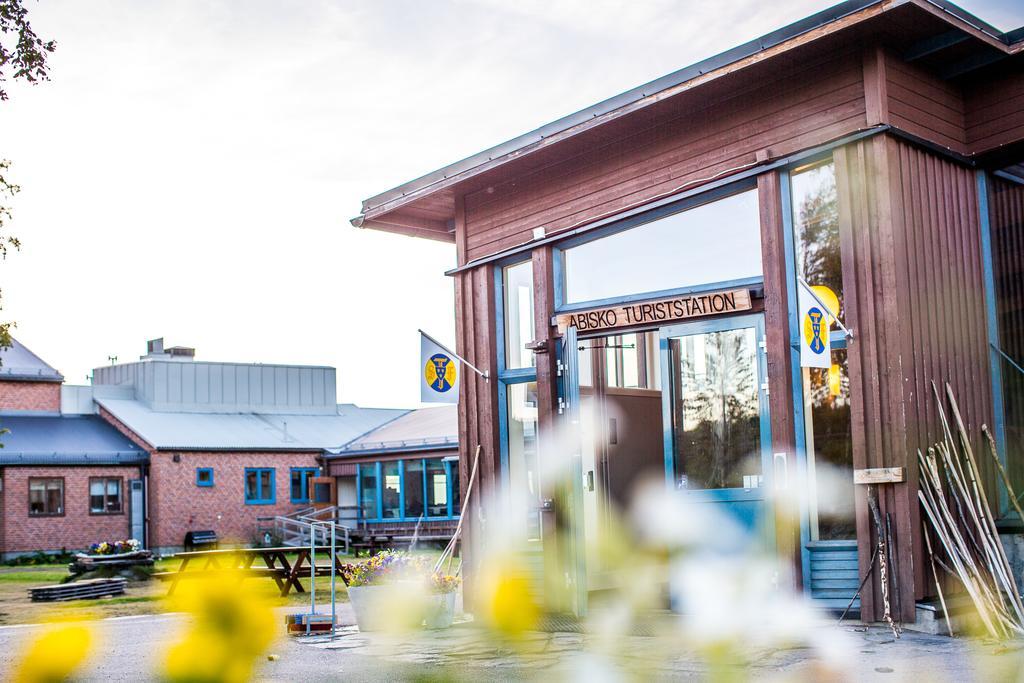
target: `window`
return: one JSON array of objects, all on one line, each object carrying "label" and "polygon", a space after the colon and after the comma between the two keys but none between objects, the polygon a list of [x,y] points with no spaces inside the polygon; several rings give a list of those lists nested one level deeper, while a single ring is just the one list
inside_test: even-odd
[{"label": "window", "polygon": [[538,466],[538,438],[537,382],[533,381],[508,385],[506,406],[507,414],[507,445],[510,492],[514,508],[528,511],[526,535],[532,541],[540,538],[540,503],[541,497]]},{"label": "window", "polygon": [[570,304],[739,280],[759,279],[763,276],[760,237],[760,223],[756,190],[748,190],[686,210],[652,219],[637,226],[595,239],[564,250],[564,304]]},{"label": "window", "polygon": [[810,286],[827,286],[837,297],[840,303],[839,319],[844,320],[838,205],[834,165],[830,162],[795,170],[792,175],[793,220],[796,254],[796,271]]},{"label": "window", "polygon": [[214,486],[214,468],[196,468],[196,485],[200,487],[210,487]]},{"label": "window", "polygon": [[[803,368],[802,373],[804,412],[804,437],[810,485],[814,490],[810,530],[811,540],[850,540],[855,538],[853,470],[849,383],[845,338],[841,332],[832,331],[832,366],[827,369]],[[793,170],[791,176],[792,209],[796,274],[813,287],[826,287],[839,299],[839,319],[845,318],[839,226],[838,200],[834,164],[829,161]]]},{"label": "window", "polygon": [[382,463],[382,478],[383,482],[382,497],[382,514],[384,518],[401,518],[401,479],[398,461]]},{"label": "window", "polygon": [[291,468],[290,473],[290,497],[292,503],[309,503],[311,499],[311,480],[318,472],[317,468]]},{"label": "window", "polygon": [[805,426],[806,447],[812,471],[817,504],[812,511],[812,528],[816,530],[815,540],[856,539],[854,500],[854,488],[852,482],[852,442],[849,381],[846,349],[832,349],[833,364],[830,369],[804,368]]},{"label": "window", "polygon": [[448,465],[452,484],[451,488],[452,492],[452,503],[451,507],[453,516],[457,517],[461,511],[461,497],[460,484],[459,463],[457,459],[447,461]]},{"label": "window", "polygon": [[276,499],[275,492],[275,470],[271,468],[245,468],[245,504],[274,504]]},{"label": "window", "polygon": [[448,513],[448,481],[445,463],[439,459],[431,459],[426,461],[426,477],[427,513],[429,517],[446,517]]},{"label": "window", "polygon": [[535,339],[534,328],[532,260],[505,267],[503,271],[503,302],[505,337],[505,369],[511,369],[535,367],[534,352],[526,350],[525,345]]},{"label": "window", "polygon": [[122,501],[122,478],[89,478],[89,487],[90,514],[119,514],[123,512]]},{"label": "window", "polygon": [[60,516],[64,514],[64,478],[29,478],[29,516]]},{"label": "window", "polygon": [[377,491],[377,463],[358,464],[359,490],[360,506],[363,519],[375,519],[379,518],[378,505],[379,497]]},{"label": "window", "polygon": [[405,518],[413,518],[417,519],[425,514],[424,501],[424,469],[422,460],[417,459],[403,461],[405,490],[404,503],[405,507],[404,514]]}]

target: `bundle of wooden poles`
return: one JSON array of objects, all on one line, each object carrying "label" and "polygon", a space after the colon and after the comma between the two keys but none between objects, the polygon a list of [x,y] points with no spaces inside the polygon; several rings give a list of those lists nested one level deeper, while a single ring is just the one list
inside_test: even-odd
[{"label": "bundle of wooden poles", "polygon": [[[937,566],[961,584],[975,606],[979,619],[991,637],[1002,639],[1024,635],[1024,607],[989,504],[976,458],[951,387],[946,384],[946,393],[955,423],[956,434],[951,430],[939,391],[933,382],[933,388],[945,438],[923,453],[919,450],[920,473],[919,497],[928,522],[924,534],[932,573],[950,632],[949,614]],[[983,426],[990,453],[1001,475],[1010,499],[1021,515],[1016,498],[987,428]],[[936,539],[938,548],[933,549],[932,536]]]}]

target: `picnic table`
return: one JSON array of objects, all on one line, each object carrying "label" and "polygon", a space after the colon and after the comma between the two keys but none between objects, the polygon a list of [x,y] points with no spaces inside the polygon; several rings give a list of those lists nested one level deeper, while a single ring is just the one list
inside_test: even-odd
[{"label": "picnic table", "polygon": [[[168,595],[173,594],[181,580],[201,578],[216,574],[237,573],[240,581],[249,578],[267,577],[275,581],[282,597],[287,596],[293,588],[300,593],[306,592],[301,579],[310,575],[310,547],[284,547],[217,549],[183,552],[174,555],[182,561],[177,570],[153,574],[154,578],[169,582]],[[329,559],[327,564],[317,564],[314,570],[316,576],[330,576],[331,566]],[[344,563],[342,550],[338,548],[333,558],[335,569],[339,574]],[[316,549],[318,560],[321,554],[330,559],[331,547],[318,547]],[[259,559],[263,566],[254,566]],[[295,554],[294,562],[288,558]],[[196,569],[194,563],[202,564]]]}]

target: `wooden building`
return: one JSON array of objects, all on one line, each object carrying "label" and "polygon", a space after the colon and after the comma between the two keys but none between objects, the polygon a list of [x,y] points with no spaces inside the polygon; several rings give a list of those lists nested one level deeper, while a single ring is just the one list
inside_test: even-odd
[{"label": "wooden building", "polygon": [[[353,225],[455,243],[457,351],[496,380],[466,374],[459,407],[460,480],[465,488],[472,454],[482,447],[481,488],[493,496],[520,484],[545,456],[545,439],[562,425],[592,427],[581,439],[581,474],[568,513],[586,519],[588,506],[609,506],[628,494],[629,476],[656,475],[693,499],[723,504],[751,526],[771,528],[771,487],[800,486],[799,528],[778,526],[767,542],[792,559],[800,587],[831,605],[845,604],[869,564],[873,542],[864,488],[853,485],[853,469],[905,467],[905,482],[880,487],[880,506],[896,527],[900,617],[913,622],[915,601],[930,595],[917,498],[916,450],[940,436],[930,381],[951,383],[970,428],[992,424],[1014,479],[1024,481],[1024,377],[1016,366],[1024,357],[1024,30],[1003,33],[944,0],[852,0],[366,200]],[[833,328],[830,370],[800,368],[797,277],[835,292],[852,339]],[[555,493],[542,479],[537,501],[545,545],[555,524]],[[861,605],[864,619],[881,617],[880,585],[874,577]],[[585,611],[588,577],[579,569],[565,575],[578,586],[577,610]],[[469,534],[482,532],[474,514]]]}]

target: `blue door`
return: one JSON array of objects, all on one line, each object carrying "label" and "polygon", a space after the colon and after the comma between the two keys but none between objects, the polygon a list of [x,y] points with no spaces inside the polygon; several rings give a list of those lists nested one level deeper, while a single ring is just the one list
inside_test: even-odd
[{"label": "blue door", "polygon": [[763,314],[756,314],[670,326],[661,330],[660,342],[666,478],[672,488],[695,504],[716,505],[715,512],[725,512],[764,541],[767,546],[772,544],[774,526],[767,493],[771,484],[770,427],[768,409]]}]

